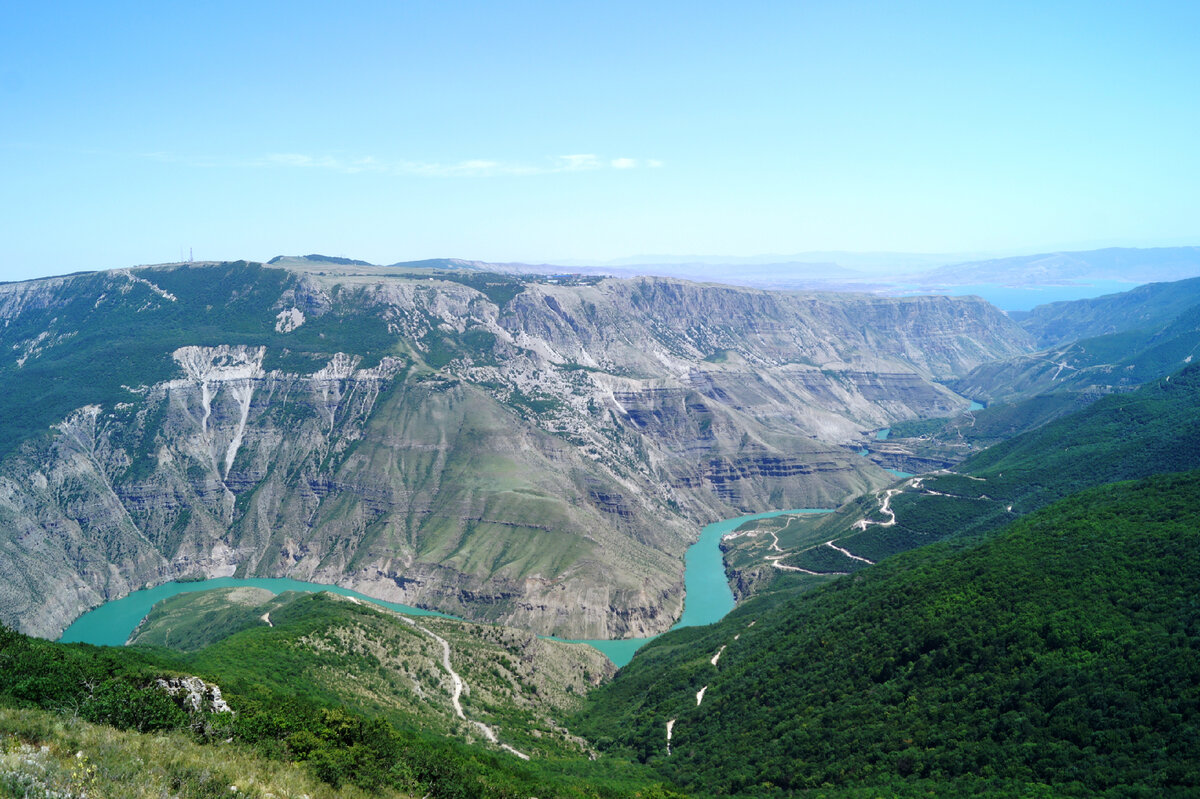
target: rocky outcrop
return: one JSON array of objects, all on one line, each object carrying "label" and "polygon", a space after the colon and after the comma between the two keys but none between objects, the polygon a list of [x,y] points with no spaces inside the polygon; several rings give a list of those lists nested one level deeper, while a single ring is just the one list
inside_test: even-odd
[{"label": "rocky outcrop", "polygon": [[220,687],[194,676],[186,676],[167,679],[160,678],[155,681],[156,687],[174,699],[188,713],[233,713],[233,710],[224,699]]},{"label": "rocky outcrop", "polygon": [[[53,415],[0,463],[0,617],[28,632],[53,637],[81,611],[141,587],[185,575],[285,576],[343,585],[375,596],[576,638],[643,636],[667,629],[682,607],[682,553],[704,522],[770,507],[827,507],[888,482],[888,475],[850,448],[867,431],[907,418],[946,415],[967,403],[936,382],[1023,347],[1022,333],[991,307],[977,300],[782,294],[664,280],[607,281],[574,287],[498,278],[475,286],[424,277],[323,277],[223,264],[222,283],[191,267],[0,287],[1,342],[14,356],[0,371],[17,391],[54,357],[103,359],[129,324],[143,336],[162,318],[161,340],[137,339],[143,357],[112,362],[129,376],[63,375],[82,402]],[[220,324],[232,331],[224,343],[211,343],[215,284],[228,294]],[[58,307],[90,308],[74,329]]]}]

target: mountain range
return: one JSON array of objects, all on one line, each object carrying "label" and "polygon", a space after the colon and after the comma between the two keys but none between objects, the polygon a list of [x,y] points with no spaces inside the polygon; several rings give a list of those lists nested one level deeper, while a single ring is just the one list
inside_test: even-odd
[{"label": "mountain range", "polygon": [[[0,791],[104,797],[250,795],[486,797],[871,796],[1189,796],[1200,788],[1200,632],[1195,597],[1200,590],[1200,363],[1200,292],[1193,279],[1006,316],[979,299],[765,291],[660,278],[500,273],[466,262],[378,266],[311,255],[274,262],[171,265],[0,285],[3,393],[0,397],[0,620],[0,669]],[[182,594],[154,607],[124,648],[58,644],[21,634],[52,636],[84,609],[148,583],[218,575],[299,577],[456,613],[470,620],[404,616],[337,597],[238,588]],[[719,623],[662,633],[617,672],[597,652],[536,635],[615,637],[663,632],[680,614],[683,553],[704,521],[787,506],[830,510],[746,521],[722,541],[726,572],[739,606]]]},{"label": "mountain range", "polygon": [[384,598],[575,638],[616,638],[661,632],[678,616],[682,600],[682,554],[700,523],[770,506],[827,508],[888,481],[886,472],[856,453],[868,430],[906,419],[946,415],[968,403],[943,385],[983,363],[1026,351],[1033,343],[1012,321],[978,299],[775,293],[662,279],[553,281],[485,273],[420,270],[340,274],[314,264],[303,270],[237,263],[180,266],[90,274],[0,287],[4,378],[0,513],[10,531],[0,543],[0,618],[26,631],[54,636],[81,611],[139,587],[185,576],[287,576],[350,587]]},{"label": "mountain range", "polygon": [[[599,264],[571,260],[555,264],[502,263],[456,259],[433,259],[393,263],[391,269],[432,268],[528,275],[572,274],[630,278],[642,276],[669,277],[780,290],[859,290],[889,294],[922,291],[928,293],[953,293],[957,286],[977,291],[989,286],[1029,289],[1074,286],[1085,292],[1089,284],[1125,283],[1130,288],[1143,283],[1174,281],[1200,276],[1200,247],[1165,247],[1161,248],[1112,248],[1084,251],[1066,251],[983,259],[945,254],[818,252],[757,257],[647,256],[620,259]],[[276,256],[269,264],[297,266],[323,264],[329,267],[371,267],[367,261],[313,254],[304,256]]]}]

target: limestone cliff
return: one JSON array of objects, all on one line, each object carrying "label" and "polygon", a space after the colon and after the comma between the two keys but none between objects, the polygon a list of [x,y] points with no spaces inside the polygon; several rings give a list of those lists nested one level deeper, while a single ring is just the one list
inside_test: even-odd
[{"label": "limestone cliff", "polygon": [[585,281],[571,285],[493,275],[298,273],[241,263],[110,272],[0,287],[0,375],[10,389],[0,401],[0,619],[31,633],[53,636],[83,610],[142,586],[186,575],[286,576],[345,585],[375,596],[573,637],[645,635],[666,629],[682,607],[682,553],[703,523],[732,514],[778,507],[829,506],[886,481],[887,475],[854,452],[863,432],[901,419],[946,415],[967,403],[938,383],[992,359],[1028,350],[1028,338],[990,306],[977,300],[772,293],[671,280]]}]

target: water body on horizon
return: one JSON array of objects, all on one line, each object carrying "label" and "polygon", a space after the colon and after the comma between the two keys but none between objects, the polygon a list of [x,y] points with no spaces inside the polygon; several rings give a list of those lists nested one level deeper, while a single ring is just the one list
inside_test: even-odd
[{"label": "water body on horizon", "polygon": [[[277,594],[289,591],[318,592],[325,591],[366,601],[408,615],[463,619],[453,615],[386,601],[338,586],[305,582],[287,578],[241,578],[223,577],[195,581],[172,582],[134,592],[120,599],[110,601],[80,616],[64,632],[59,641],[66,643],[78,642],[121,647],[155,604],[175,595],[220,588],[244,586],[262,588]],[[726,576],[720,546],[722,536],[750,520],[790,514],[831,512],[827,509],[795,509],[752,514],[716,522],[703,528],[700,538],[685,554],[685,605],[681,620],[671,629],[715,623],[732,610],[736,604]],[[590,645],[604,653],[619,667],[628,663],[639,648],[658,636],[644,638],[608,640],[554,639]]]},{"label": "water body on horizon", "polygon": [[934,294],[949,296],[979,296],[1004,311],[1028,311],[1039,305],[1055,302],[1087,299],[1127,291],[1141,284],[1135,281],[1095,280],[1059,285],[1018,286],[999,284],[982,284],[933,287],[907,287],[899,293],[903,295],[915,295]]}]

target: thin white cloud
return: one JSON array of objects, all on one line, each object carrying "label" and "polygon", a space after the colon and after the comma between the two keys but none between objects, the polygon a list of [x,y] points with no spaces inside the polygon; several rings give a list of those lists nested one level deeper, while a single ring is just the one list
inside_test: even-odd
[{"label": "thin white cloud", "polygon": [[343,170],[347,169],[348,165],[338,160],[327,156],[321,157],[316,157],[309,155],[292,153],[269,154],[265,160],[272,165],[308,168],[319,168]]},{"label": "thin white cloud", "polygon": [[560,156],[556,159],[557,167],[550,171],[573,171],[594,170],[602,167],[602,162],[595,154],[576,154]]},{"label": "thin white cloud", "polygon": [[166,152],[146,152],[141,155],[146,159],[166,163],[176,163],[194,167],[304,169],[333,171],[348,174],[370,173],[395,176],[442,177],[493,177],[542,175],[611,169],[622,170],[660,167],[662,161],[624,157],[605,158],[595,154],[572,154],[549,157],[541,163],[506,162],[488,159],[468,159],[456,162],[389,161],[370,156],[353,158],[290,152],[286,153],[271,153],[255,159],[239,160],[180,156]]}]

